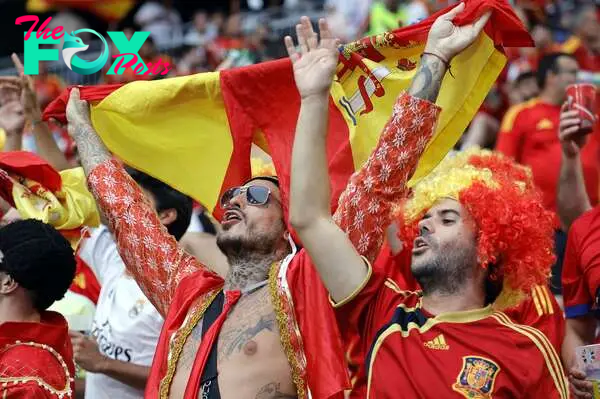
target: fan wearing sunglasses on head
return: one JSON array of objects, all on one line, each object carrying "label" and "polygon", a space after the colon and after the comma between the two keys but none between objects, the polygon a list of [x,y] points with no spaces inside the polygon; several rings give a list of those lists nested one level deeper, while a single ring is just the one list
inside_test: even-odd
[{"label": "fan wearing sunglasses on head", "polygon": [[[200,392],[203,398],[343,398],[350,385],[344,351],[329,296],[305,250],[297,251],[286,224],[278,180],[272,177],[259,177],[226,192],[220,202],[225,211],[217,241],[229,264],[227,275],[223,278],[182,250],[161,226],[156,214],[118,163],[113,160],[91,124],[88,103],[79,99],[79,90],[73,89],[67,108],[69,130],[77,144],[89,184],[99,206],[108,218],[127,267],[147,296],[166,318],[146,390],[146,398],[197,398]],[[327,91],[331,85],[338,58],[338,42],[333,38],[325,21],[319,21],[321,39],[315,33],[308,18],[304,17],[296,27],[301,53],[295,53],[293,40],[287,36],[285,42],[293,65],[296,83],[302,97],[299,125],[311,122],[318,130],[327,123],[320,111],[310,120],[310,113],[328,104],[308,101],[312,90]],[[336,216],[337,224],[348,233],[351,241],[370,262],[377,253],[380,240],[373,239],[363,246],[363,238],[380,236],[379,212],[368,213],[358,224],[354,217],[367,202],[383,203],[385,189],[394,181],[375,180],[371,186],[357,185],[355,191],[364,201],[342,198]],[[417,116],[423,127],[403,146],[408,158],[396,168],[412,170],[434,129],[437,110],[433,104],[408,96],[402,106],[418,105],[420,116],[411,111],[401,118],[401,124],[413,125]],[[424,95],[441,84],[441,76],[421,83]],[[380,168],[380,162],[373,162],[358,173],[358,179],[378,173],[368,168]],[[379,157],[382,163],[396,164],[398,154],[392,151]],[[382,146],[390,147],[393,135],[382,135],[384,141],[379,143],[376,151]]]}]

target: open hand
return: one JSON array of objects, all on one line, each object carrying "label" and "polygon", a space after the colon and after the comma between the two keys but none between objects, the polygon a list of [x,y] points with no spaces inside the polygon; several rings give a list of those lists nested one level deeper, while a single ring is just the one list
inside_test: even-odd
[{"label": "open hand", "polygon": [[568,103],[565,102],[562,107],[561,110],[559,126],[559,138],[562,148],[564,156],[571,158],[576,157],[580,152],[581,148],[586,144],[588,135],[584,135],[578,134],[581,122],[578,111],[574,110],[568,111]]},{"label": "open hand", "polygon": [[92,338],[75,331],[69,331],[73,348],[74,361],[83,369],[90,372],[98,372],[102,370],[103,365],[108,358],[99,351],[97,341]]},{"label": "open hand", "polygon": [[439,56],[447,62],[475,41],[490,17],[492,12],[488,11],[472,24],[461,26],[454,25],[453,19],[464,10],[465,4],[461,3],[445,14],[438,17],[431,27],[428,36],[425,52],[433,53]]},{"label": "open hand", "polygon": [[288,53],[293,65],[295,82],[301,97],[306,98],[312,95],[317,95],[328,93],[332,82],[338,60],[339,53],[337,49],[339,41],[333,37],[325,20],[321,18],[319,21],[320,41],[316,32],[314,32],[312,25],[308,17],[302,17],[300,23],[296,27],[296,31],[301,52],[297,52],[292,39],[290,36],[286,36],[284,40]]},{"label": "open hand", "polygon": [[7,91],[14,91],[18,94],[25,116],[28,120],[37,122],[41,121],[42,112],[38,103],[37,97],[33,80],[30,76],[24,74],[24,68],[18,56],[13,53],[11,57],[14,65],[19,75],[18,77],[12,76],[6,76],[0,77],[0,88]]}]

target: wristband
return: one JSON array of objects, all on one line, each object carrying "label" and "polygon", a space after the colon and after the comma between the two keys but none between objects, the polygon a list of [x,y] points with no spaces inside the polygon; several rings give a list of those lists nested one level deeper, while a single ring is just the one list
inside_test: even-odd
[{"label": "wristband", "polygon": [[435,57],[439,59],[446,67],[451,76],[454,78],[454,76],[452,73],[451,69],[450,62],[441,57],[441,56],[434,53],[428,52],[423,52],[421,56],[422,57],[425,55],[430,55]]}]

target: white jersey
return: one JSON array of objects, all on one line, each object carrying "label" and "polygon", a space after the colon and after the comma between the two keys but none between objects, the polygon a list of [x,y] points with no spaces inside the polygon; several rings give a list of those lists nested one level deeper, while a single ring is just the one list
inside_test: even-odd
[{"label": "white jersey", "polygon": [[[85,239],[78,255],[95,273],[101,285],[101,289],[92,326],[91,333],[97,340],[100,352],[113,359],[144,366],[150,366],[155,352],[163,322],[163,318],[145,296],[133,278],[127,275],[124,264],[119,254],[112,235],[105,226],[90,231],[91,237]],[[103,374],[86,373],[86,399],[130,399],[143,397],[143,390],[136,389]]]}]

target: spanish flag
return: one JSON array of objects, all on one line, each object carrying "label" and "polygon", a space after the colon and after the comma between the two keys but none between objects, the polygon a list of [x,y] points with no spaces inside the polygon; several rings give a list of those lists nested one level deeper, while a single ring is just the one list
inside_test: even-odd
[{"label": "spanish flag", "polygon": [[[271,155],[282,186],[282,195],[286,198],[288,193],[292,145],[300,102],[290,61],[283,59],[247,67],[162,80],[133,82],[125,85],[81,87],[81,98],[91,102],[91,118],[96,130],[111,151],[126,163],[159,179],[194,198],[219,215],[217,204],[220,193],[229,186],[239,184],[251,177],[250,152],[253,142]],[[429,29],[437,17],[449,9],[445,9],[416,25],[363,39],[341,46],[336,79],[331,90],[329,112],[328,154],[333,207],[351,174],[364,163],[375,146],[399,93],[407,88],[420,61]],[[487,10],[492,10],[491,18],[477,41],[450,62],[453,76],[446,74],[437,103],[443,108],[437,130],[419,164],[413,182],[426,175],[457,142],[507,61],[502,46],[532,46],[532,40],[506,0],[465,0],[466,8],[454,21],[460,25],[472,23]],[[68,98],[68,90],[46,108],[44,117],[66,122],[65,109]]]},{"label": "spanish flag", "polygon": [[81,167],[58,172],[44,160],[31,152],[24,151],[0,152],[0,196],[13,207],[17,209],[22,219],[35,219],[40,220],[51,225],[61,232],[71,243],[72,247],[76,248],[81,236],[82,229],[86,226],[95,227],[99,225],[100,220],[95,201],[85,183],[85,175]]}]

